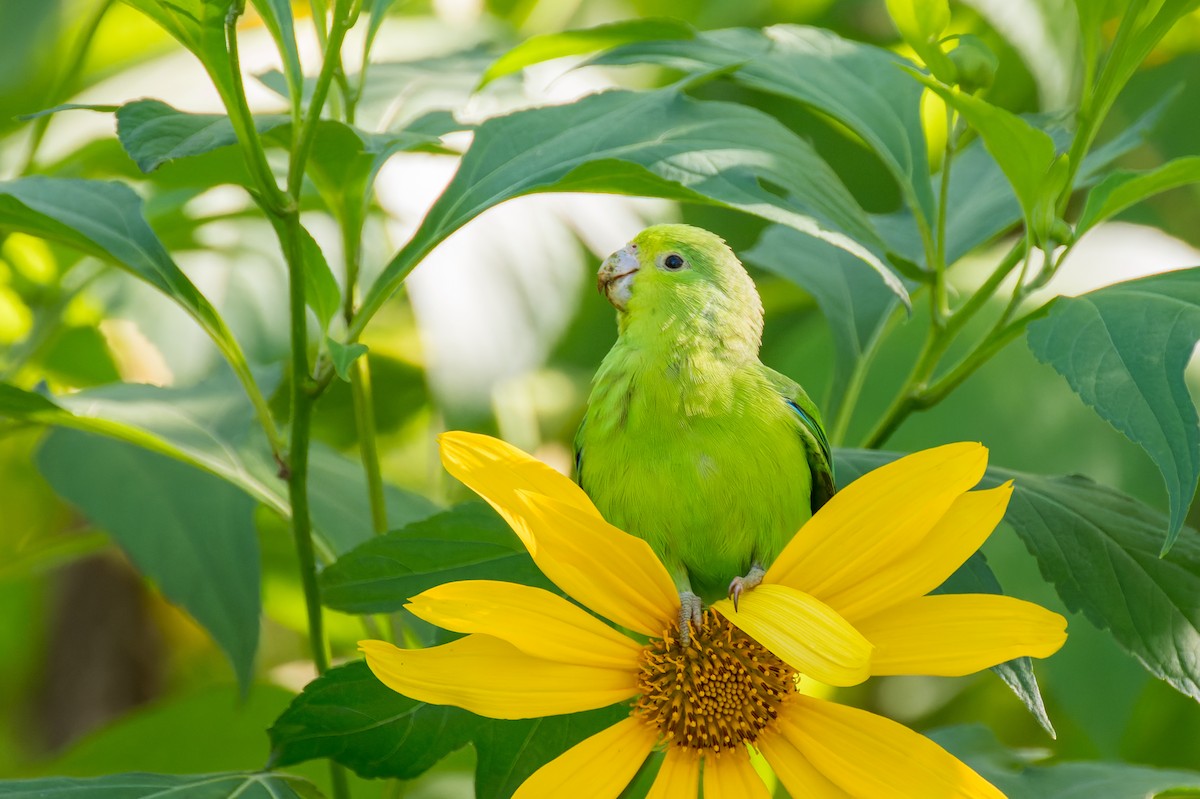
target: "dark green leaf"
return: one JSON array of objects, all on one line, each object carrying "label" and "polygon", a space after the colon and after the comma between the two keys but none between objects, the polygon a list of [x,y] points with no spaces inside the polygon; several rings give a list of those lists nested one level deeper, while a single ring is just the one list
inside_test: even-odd
[{"label": "dark green leaf", "polygon": [[461,580],[490,579],[533,585],[554,589],[538,569],[508,525],[487,506],[477,503],[468,503],[365,542],[341,557],[321,573],[322,601],[330,608],[355,613],[391,612],[401,609],[411,597],[442,583]]},{"label": "dark green leaf", "polygon": [[882,332],[887,319],[898,303],[896,296],[866,264],[842,251],[814,238],[800,234],[791,228],[775,225],[767,229],[754,248],[743,255],[746,261],[791,281],[813,295],[832,331],[835,352],[832,397],[841,397],[855,364]]},{"label": "dark green leaf", "polygon": [[1010,799],[1147,799],[1173,789],[1200,790],[1200,773],[1152,768],[1112,762],[1069,762],[1043,766],[1029,764],[1029,752],[1009,750],[999,743],[991,731],[979,725],[946,728],[928,733],[930,737],[973,768]]},{"label": "dark green leaf", "polygon": [[169,796],[173,799],[318,799],[320,793],[307,781],[290,775],[266,773],[239,773],[192,775],[172,775],[131,773],[85,779],[53,778],[0,782],[0,797],[11,799],[158,799]]},{"label": "dark green leaf", "polygon": [[1027,343],[1037,357],[1063,375],[1085,403],[1145,451],[1157,465],[1166,483],[1171,511],[1164,551],[1174,543],[1181,529],[1200,476],[1200,421],[1184,380],[1184,372],[1200,335],[1200,267],[1115,284],[1074,298],[1059,298],[1045,317],[1030,324]]},{"label": "dark green leaf", "polygon": [[357,342],[347,345],[343,344],[332,338],[326,337],[326,344],[336,372],[340,379],[349,382],[351,378],[350,370],[355,360],[369,352],[367,346]]},{"label": "dark green leaf", "polygon": [[328,757],[365,777],[413,779],[452,752],[473,741],[478,753],[476,782],[478,799],[505,799],[535,770],[576,743],[629,715],[629,707],[623,704],[588,712],[538,719],[509,721],[482,718],[455,707],[422,704],[392,691],[374,677],[364,661],[335,668],[308,685],[270,729],[273,767]]},{"label": "dark green leaf", "polygon": [[[1016,488],[1005,518],[1040,564],[1040,570],[1072,612],[1082,612],[1097,627],[1108,630],[1120,646],[1140,661],[1149,672],[1196,700],[1200,700],[1200,556],[1200,534],[1190,530],[1166,556],[1159,557],[1161,534],[1167,520],[1163,515],[1122,494],[1081,477],[1046,477],[990,467],[979,486],[989,488],[1013,478]],[[860,450],[840,450],[836,456],[840,476],[861,474],[899,457],[896,453]]]},{"label": "dark green leaf", "polygon": [[244,691],[251,681],[259,630],[260,599],[258,546],[253,520],[254,500],[232,485],[205,472],[129,444],[69,430],[56,430],[47,437],[38,455],[38,468],[56,492],[81,510],[94,524],[108,532],[143,573],[153,580],[168,599],[186,609],[211,634],[230,659]]},{"label": "dark green leaf", "polygon": [[[1057,736],[1047,714],[1033,670],[1031,657],[1021,657],[991,668],[1022,701],[1046,732],[1053,738]],[[1001,585],[989,566],[982,551],[977,551],[933,593],[970,594],[982,593],[1003,594]]]},{"label": "dark green leaf", "polygon": [[271,766],[284,766],[318,758],[330,758],[367,778],[386,777],[412,779],[426,771],[446,755],[465,746],[479,728],[489,722],[458,707],[431,705],[413,700],[386,687],[371,672],[364,661],[357,661],[332,669],[308,685],[268,731],[272,745]]},{"label": "dark green leaf", "polygon": [[739,209],[823,239],[871,263],[901,297],[908,298],[901,283],[868,247],[882,245],[863,213],[836,176],[809,145],[767,114],[737,104],[694,101],[673,88],[647,92],[612,91],[587,97],[569,105],[532,109],[489,120],[480,126],[452,181],[432,208],[411,240],[390,262],[364,299],[359,324],[365,323],[423,257],[450,234],[487,209],[514,197],[538,192],[577,191],[656,196]]},{"label": "dark green leaf", "polygon": [[481,86],[501,77],[515,73],[528,66],[561,57],[589,53],[637,41],[657,41],[694,38],[696,30],[685,22],[667,18],[634,18],[588,28],[533,36],[508,51],[491,65],[480,80]]},{"label": "dark green leaf", "polygon": [[38,414],[47,414],[52,416],[62,410],[54,402],[41,394],[29,392],[7,383],[0,383],[0,415],[18,419],[34,417]]},{"label": "dark green leaf", "polygon": [[750,88],[786,97],[829,115],[853,131],[882,159],[915,209],[928,221],[936,214],[919,106],[921,90],[896,67],[908,63],[886,50],[846,40],[826,30],[796,25],[777,25],[760,30],[730,29],[700,33],[694,40],[641,43],[622,46],[594,61],[603,64],[657,63],[697,73],[741,65],[728,78]]},{"label": "dark green leaf", "polygon": [[[196,114],[180,111],[158,100],[146,99],[125,104],[117,112],[117,132],[122,145],[143,172],[148,173],[173,160],[202,154],[237,143],[237,137],[229,117],[223,114]],[[257,116],[254,123],[260,134],[286,124],[290,121],[286,115]]]},{"label": "dark green leaf", "polygon": [[[330,323],[341,309],[341,289],[319,245],[305,227],[298,223],[305,291],[305,303],[315,314],[322,336],[328,331]],[[289,234],[283,221],[272,216],[271,220],[276,229],[281,241],[289,241]]]},{"label": "dark green leaf", "polygon": [[533,772],[577,743],[626,718],[630,713],[628,705],[619,704],[588,712],[519,721],[487,720],[475,734],[474,742],[477,752],[476,799],[508,799]]},{"label": "dark green leaf", "polygon": [[1096,224],[1156,194],[1175,188],[1200,181],[1200,156],[1191,156],[1172,160],[1154,169],[1139,172],[1122,170],[1111,173],[1089,192],[1085,206],[1076,225],[1076,236],[1081,235]]}]

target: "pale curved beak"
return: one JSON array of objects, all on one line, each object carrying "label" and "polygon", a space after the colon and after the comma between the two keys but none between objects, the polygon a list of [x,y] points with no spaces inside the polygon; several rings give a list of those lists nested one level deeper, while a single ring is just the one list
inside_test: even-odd
[{"label": "pale curved beak", "polygon": [[632,293],[632,283],[640,265],[636,256],[631,250],[633,244],[615,252],[604,261],[598,273],[597,288],[600,293],[605,295],[611,304],[619,310],[624,311]]}]

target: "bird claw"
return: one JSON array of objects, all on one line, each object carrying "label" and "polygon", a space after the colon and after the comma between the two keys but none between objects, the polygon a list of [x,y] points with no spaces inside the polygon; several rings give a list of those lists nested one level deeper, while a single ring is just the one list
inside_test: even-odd
[{"label": "bird claw", "polygon": [[739,601],[742,594],[760,585],[766,572],[761,566],[754,564],[745,576],[735,577],[731,582],[729,588],[729,596],[732,602],[736,613]]},{"label": "bird claw", "polygon": [[680,641],[683,648],[689,646],[691,630],[694,626],[698,630],[701,624],[703,612],[702,607],[702,602],[699,596],[689,591],[681,591],[680,596],[681,606],[679,616]]}]

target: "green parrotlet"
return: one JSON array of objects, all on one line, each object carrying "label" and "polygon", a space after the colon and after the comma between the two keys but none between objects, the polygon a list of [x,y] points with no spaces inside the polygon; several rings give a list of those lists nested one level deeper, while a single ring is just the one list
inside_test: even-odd
[{"label": "green parrotlet", "polygon": [[596,373],[586,413],[575,440],[576,479],[608,521],[646,540],[671,573],[681,596],[681,633],[688,636],[687,622],[699,623],[702,603],[752,590],[795,532],[835,492],[829,448],[817,408],[797,383],[760,363],[759,356],[764,310],[753,282],[732,250],[715,234],[692,226],[669,224],[649,227],[602,263],[597,286],[617,310],[619,337]]}]

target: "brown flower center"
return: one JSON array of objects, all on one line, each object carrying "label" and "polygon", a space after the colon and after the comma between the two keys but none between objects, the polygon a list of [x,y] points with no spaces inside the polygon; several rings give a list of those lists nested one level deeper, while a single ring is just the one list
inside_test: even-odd
[{"label": "brown flower center", "polygon": [[662,638],[652,640],[644,647],[640,659],[639,694],[632,712],[658,730],[665,743],[715,755],[753,741],[777,718],[780,707],[796,693],[794,670],[715,611],[705,611],[699,631],[694,629],[686,648],[680,643],[678,625],[668,630]]}]

